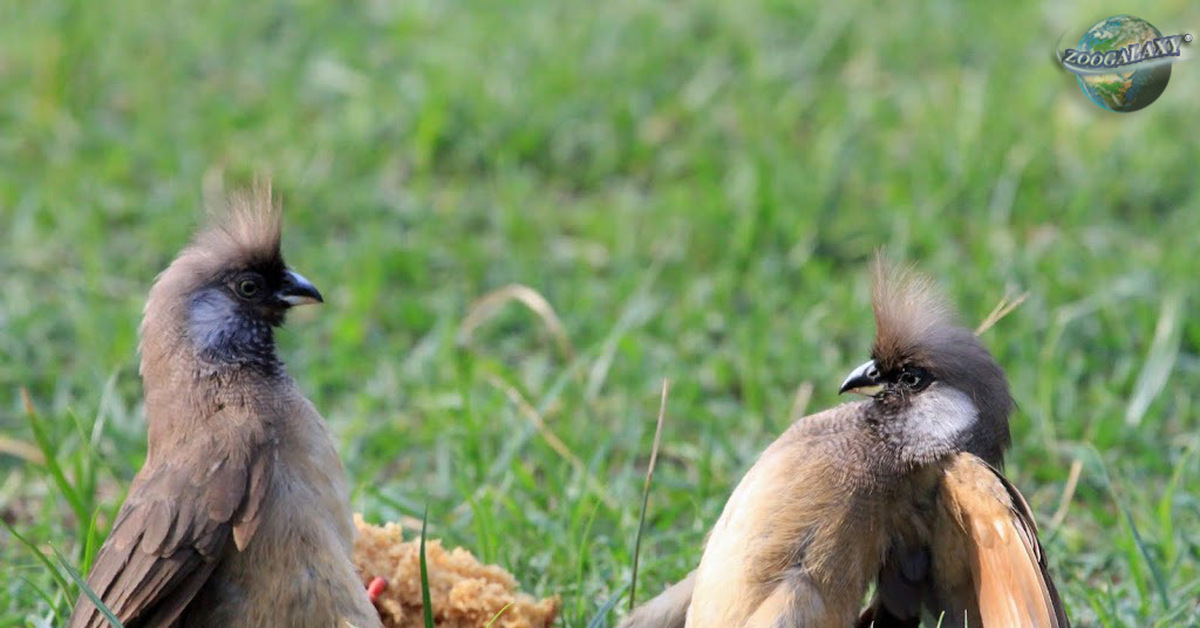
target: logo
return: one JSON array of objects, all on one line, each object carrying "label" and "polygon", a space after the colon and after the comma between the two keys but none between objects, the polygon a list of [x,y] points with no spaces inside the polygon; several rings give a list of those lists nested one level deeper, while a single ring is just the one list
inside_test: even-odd
[{"label": "logo", "polygon": [[1143,109],[1161,96],[1169,81],[1172,64],[1184,58],[1181,54],[1183,45],[1193,42],[1193,35],[1187,33],[1165,36],[1156,28],[1144,20],[1130,15],[1120,15],[1105,19],[1089,28],[1080,40],[1078,47],[1058,52],[1059,61],[1065,69],[1076,75],[1079,84],[1085,95],[1095,104],[1110,111],[1126,113]]}]

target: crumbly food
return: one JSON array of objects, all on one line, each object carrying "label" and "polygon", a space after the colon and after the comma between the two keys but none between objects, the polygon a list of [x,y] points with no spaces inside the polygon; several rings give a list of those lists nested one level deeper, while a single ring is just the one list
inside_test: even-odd
[{"label": "crumbly food", "polygon": [[[431,601],[436,626],[443,628],[485,628],[507,604],[507,609],[491,625],[497,628],[545,628],[551,626],[557,614],[560,599],[554,597],[539,600],[518,590],[515,578],[502,567],[482,564],[467,550],[460,548],[446,550],[439,540],[426,539],[426,557]],[[357,531],[353,557],[365,587],[378,577],[385,578],[386,584],[374,601],[386,628],[423,628],[423,615],[419,561],[419,539],[405,541],[399,524],[393,523],[377,526],[368,524],[356,513],[355,520]]]}]

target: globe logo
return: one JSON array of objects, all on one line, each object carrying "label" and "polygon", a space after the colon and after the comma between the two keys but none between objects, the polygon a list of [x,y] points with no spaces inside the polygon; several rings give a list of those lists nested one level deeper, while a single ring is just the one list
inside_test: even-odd
[{"label": "globe logo", "polygon": [[1181,46],[1194,40],[1191,33],[1164,37],[1160,31],[1145,20],[1128,15],[1110,17],[1095,24],[1082,36],[1077,49],[1069,49],[1059,54],[1060,61],[1066,69],[1077,75],[1078,84],[1090,101],[1109,111],[1127,113],[1143,109],[1159,98],[1169,82],[1172,63],[1181,59]]}]

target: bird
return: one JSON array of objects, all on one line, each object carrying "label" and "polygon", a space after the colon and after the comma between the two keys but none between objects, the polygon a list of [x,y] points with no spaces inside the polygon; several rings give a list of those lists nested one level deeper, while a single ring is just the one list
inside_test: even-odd
[{"label": "bird", "polygon": [[947,300],[927,276],[877,256],[873,265],[872,305],[876,329],[870,360],[853,370],[840,386],[839,393],[859,393],[865,397],[799,419],[762,453],[733,491],[708,536],[696,570],[627,616],[620,628],[916,627],[920,625],[950,627],[1069,627],[1069,620],[1051,577],[1030,507],[1001,470],[1010,439],[1009,419],[1014,403],[1005,373],[975,334],[961,325]]},{"label": "bird", "polygon": [[[352,563],[354,524],[345,472],[325,421],[289,375],[277,353],[274,335],[291,307],[324,302],[321,293],[309,280],[286,265],[281,253],[282,209],[265,181],[233,195],[158,277],[149,292],[139,333],[140,366],[147,424],[147,455],[85,580],[89,588],[126,628],[172,626],[379,627],[381,622]],[[75,604],[69,625],[75,628],[108,626],[106,615],[84,591]]]}]

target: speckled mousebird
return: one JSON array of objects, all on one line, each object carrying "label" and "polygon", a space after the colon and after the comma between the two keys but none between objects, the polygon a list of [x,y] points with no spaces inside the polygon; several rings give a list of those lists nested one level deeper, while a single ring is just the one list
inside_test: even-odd
[{"label": "speckled mousebird", "polygon": [[[234,197],[213,224],[199,233],[158,278],[150,292],[140,330],[141,365],[148,430],[148,454],[88,575],[87,583],[127,628],[164,626],[377,627],[381,623],[352,564],[353,522],[344,472],[324,420],[297,387],[277,355],[273,333],[292,306],[323,301],[312,283],[286,266],[281,255],[281,210],[264,184],[251,193]],[[80,595],[70,622],[71,627],[103,627],[108,623],[88,597]]]},{"label": "speckled mousebird", "polygon": [[[1021,626],[1067,628],[1069,622],[1049,574],[1029,506],[1000,470],[1010,439],[1008,419],[1014,405],[1004,371],[971,331],[956,324],[953,312],[926,277],[875,260],[873,306],[877,330],[870,361],[851,372],[839,391],[865,394],[866,400],[844,404],[798,420],[762,454],[733,492],[709,536],[697,570],[637,610],[621,624],[622,628],[732,628],[860,627],[927,626],[1000,628]],[[877,585],[873,599],[865,600],[870,584]]]}]

